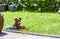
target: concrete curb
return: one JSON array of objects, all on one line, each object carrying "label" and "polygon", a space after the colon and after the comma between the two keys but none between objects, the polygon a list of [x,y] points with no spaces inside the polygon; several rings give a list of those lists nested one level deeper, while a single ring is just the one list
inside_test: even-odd
[{"label": "concrete curb", "polygon": [[56,38],[60,38],[60,35],[51,35],[45,34],[35,33],[29,32],[25,34],[33,35],[40,36],[49,37]]},{"label": "concrete curb", "polygon": [[8,32],[19,33],[24,34],[33,35],[40,36],[49,37],[56,38],[60,38],[60,35],[54,35],[42,34],[38,33],[28,32],[24,33],[20,31],[14,30],[16,31],[10,30],[12,31],[2,30]]}]

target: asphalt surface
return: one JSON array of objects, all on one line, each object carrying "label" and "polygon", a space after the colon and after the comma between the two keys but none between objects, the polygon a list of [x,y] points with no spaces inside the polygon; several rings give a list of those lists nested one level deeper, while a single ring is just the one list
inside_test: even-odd
[{"label": "asphalt surface", "polygon": [[0,39],[60,39],[60,38],[55,38],[51,37],[41,36],[31,35],[18,33],[9,32],[3,31],[4,32],[0,34]]}]

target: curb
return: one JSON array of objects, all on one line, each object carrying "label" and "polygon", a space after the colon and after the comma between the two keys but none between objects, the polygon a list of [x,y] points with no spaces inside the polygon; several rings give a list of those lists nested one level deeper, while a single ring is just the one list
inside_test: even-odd
[{"label": "curb", "polygon": [[25,34],[33,35],[40,36],[49,37],[56,38],[60,38],[60,35],[53,35],[45,34],[35,33],[29,32]]},{"label": "curb", "polygon": [[49,37],[56,38],[60,38],[60,35],[55,35],[43,34],[38,33],[28,32],[24,33],[20,31],[14,30],[15,31],[12,30],[8,31],[6,30],[2,30],[6,32],[18,33],[24,34],[33,35],[40,36]]}]

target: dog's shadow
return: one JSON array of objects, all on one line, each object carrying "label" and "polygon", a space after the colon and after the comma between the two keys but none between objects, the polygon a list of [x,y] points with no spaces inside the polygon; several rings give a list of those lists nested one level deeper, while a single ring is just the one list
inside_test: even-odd
[{"label": "dog's shadow", "polygon": [[1,34],[0,32],[0,37],[6,36],[8,34],[4,32],[2,32]]}]

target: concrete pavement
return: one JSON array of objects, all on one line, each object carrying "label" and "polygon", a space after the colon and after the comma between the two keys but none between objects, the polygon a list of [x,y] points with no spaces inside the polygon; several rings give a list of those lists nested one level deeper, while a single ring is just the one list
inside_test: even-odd
[{"label": "concrete pavement", "polygon": [[3,31],[4,32],[0,34],[0,39],[60,39],[60,38],[55,38],[51,37],[41,36],[31,35],[18,33],[15,33]]}]

